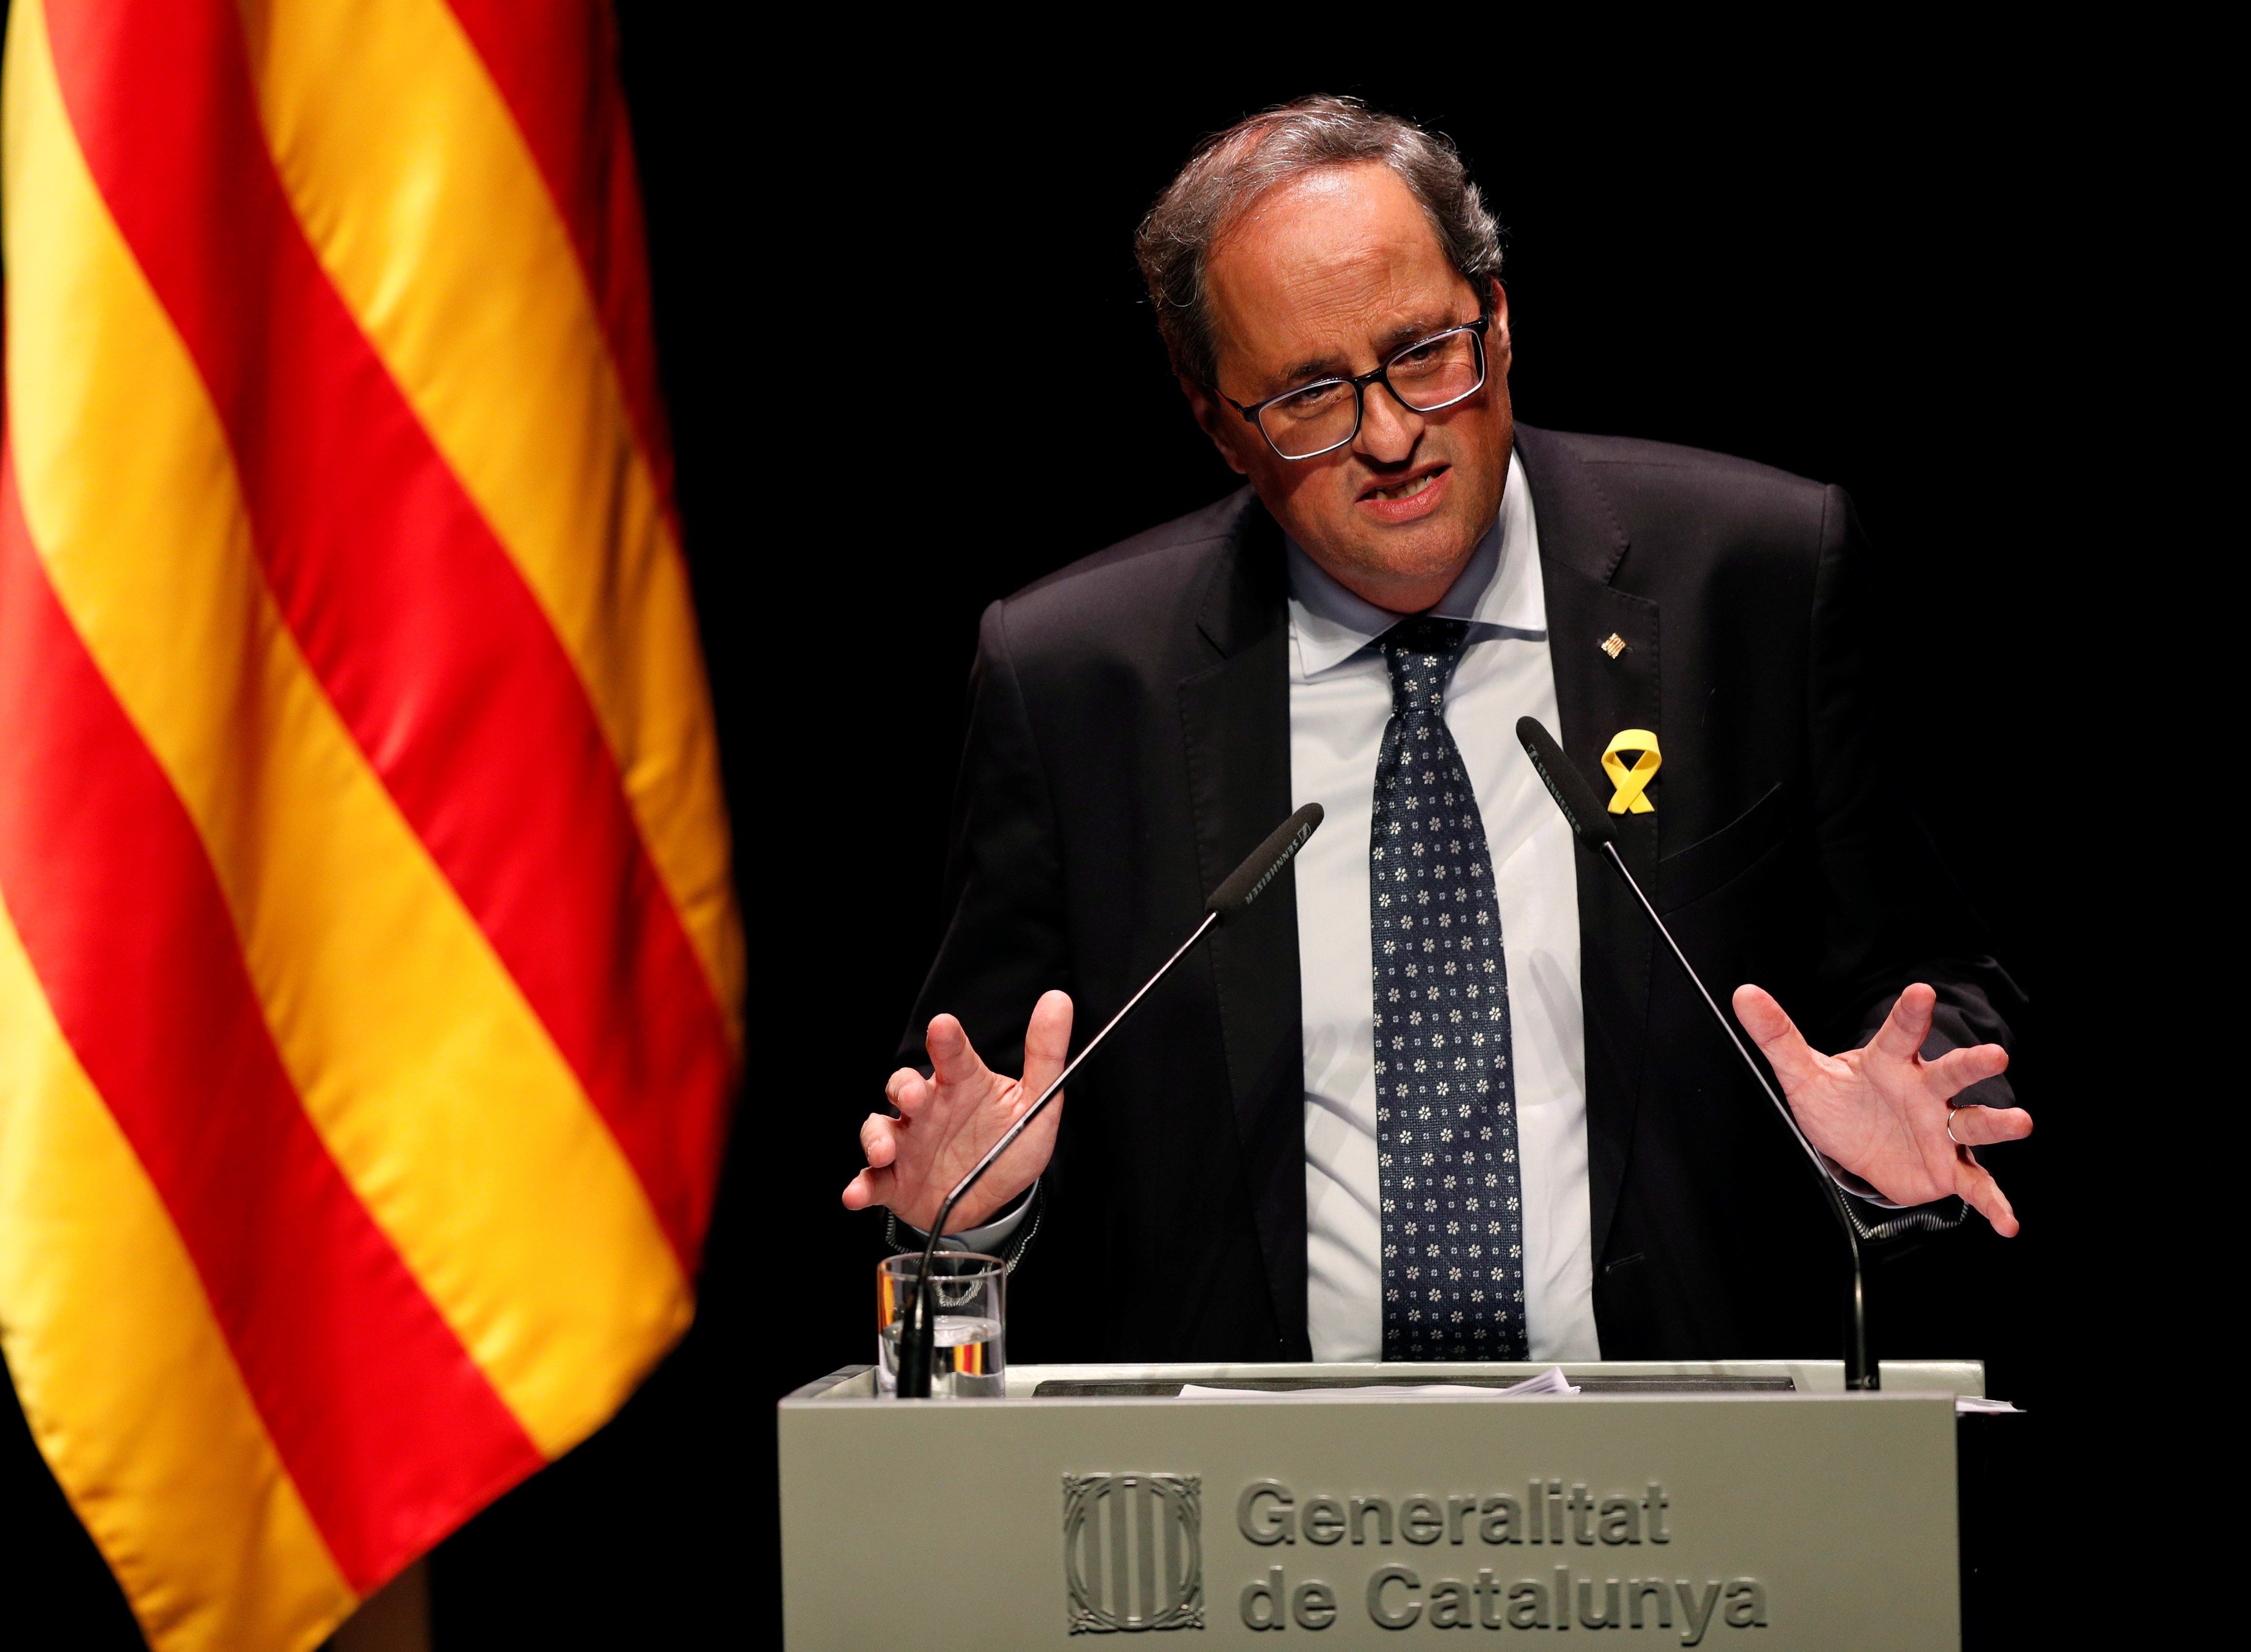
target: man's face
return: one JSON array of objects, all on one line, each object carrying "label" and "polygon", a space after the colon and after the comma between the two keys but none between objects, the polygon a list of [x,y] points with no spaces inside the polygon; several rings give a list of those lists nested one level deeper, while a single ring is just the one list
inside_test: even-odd
[{"label": "man's face", "polygon": [[[1235,401],[1250,406],[1316,379],[1366,374],[1414,339],[1477,319],[1479,296],[1451,266],[1413,196],[1387,167],[1370,163],[1318,170],[1276,189],[1215,247],[1206,270],[1218,338],[1218,389]],[[1429,415],[1409,411],[1380,385],[1368,387],[1360,432],[1347,446],[1307,460],[1282,460],[1253,425],[1202,387],[1182,382],[1199,421],[1232,467],[1247,477],[1284,529],[1330,574],[1366,599],[1399,612],[1425,609],[1444,594],[1498,514],[1513,432],[1506,379],[1510,359],[1505,296],[1495,282],[1486,386],[1466,400]]]}]

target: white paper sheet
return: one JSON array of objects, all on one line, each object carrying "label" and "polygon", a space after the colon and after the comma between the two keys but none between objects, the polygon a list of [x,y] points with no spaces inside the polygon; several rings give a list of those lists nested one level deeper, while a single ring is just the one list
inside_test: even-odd
[{"label": "white paper sheet", "polygon": [[1395,1384],[1341,1387],[1332,1386],[1276,1391],[1222,1387],[1195,1384],[1183,1385],[1179,1397],[1239,1400],[1297,1400],[1340,1397],[1401,1399],[1485,1400],[1535,1394],[1576,1394],[1582,1391],[1569,1382],[1559,1366],[1551,1366],[1548,1371],[1509,1386],[1497,1387],[1453,1384]]},{"label": "white paper sheet", "polygon": [[2025,1414],[2020,1407],[2009,1401],[1981,1397],[1958,1395],[1955,1398],[1957,1416],[1967,1414]]}]

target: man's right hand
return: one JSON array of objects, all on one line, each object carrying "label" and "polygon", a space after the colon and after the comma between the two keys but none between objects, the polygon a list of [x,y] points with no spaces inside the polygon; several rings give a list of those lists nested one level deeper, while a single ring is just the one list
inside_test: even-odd
[{"label": "man's right hand", "polygon": [[[848,1210],[885,1205],[902,1220],[927,1232],[946,1195],[1058,1075],[1066,1063],[1074,1006],[1067,993],[1050,990],[1037,1001],[1026,1033],[1023,1076],[1013,1081],[992,1072],[979,1057],[957,1018],[941,1013],[930,1022],[925,1040],[934,1072],[927,1078],[913,1068],[900,1068],[888,1082],[885,1096],[898,1116],[871,1113],[860,1131],[868,1165],[845,1188],[842,1200]],[[955,1233],[983,1225],[1035,1181],[1051,1158],[1064,1099],[1061,1094],[955,1209],[947,1229]]]}]

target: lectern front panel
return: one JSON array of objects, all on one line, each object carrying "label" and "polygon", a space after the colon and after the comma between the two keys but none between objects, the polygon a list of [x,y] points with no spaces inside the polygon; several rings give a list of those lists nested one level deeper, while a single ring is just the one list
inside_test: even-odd
[{"label": "lectern front panel", "polygon": [[[1110,1394],[909,1404],[866,1398],[864,1376],[793,1396],[779,1413],[786,1624],[791,1648],[1089,1648],[1105,1635],[1182,1635],[1180,1646],[1400,1646],[1458,1630],[1461,1644],[1603,1634],[1604,1645],[1826,1649],[1953,1649],[1959,1636],[1954,1407],[1950,1393],[1828,1393],[1761,1386],[1667,1394],[1631,1386],[1569,1396],[1453,1400],[1356,1395],[1351,1388],[1224,1400]],[[1089,1368],[1012,1371],[1011,1393],[1029,1395],[1044,1380],[1085,1384]],[[1208,1379],[1212,1369],[1136,1367],[1128,1381]]]}]

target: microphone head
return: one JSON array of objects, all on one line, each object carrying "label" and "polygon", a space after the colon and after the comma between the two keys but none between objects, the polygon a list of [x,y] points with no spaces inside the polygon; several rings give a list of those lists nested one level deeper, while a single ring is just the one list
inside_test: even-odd
[{"label": "microphone head", "polygon": [[1583,776],[1571,765],[1556,739],[1537,719],[1525,715],[1515,724],[1518,736],[1529,758],[1577,839],[1590,848],[1597,848],[1615,839],[1611,824]]},{"label": "microphone head", "polygon": [[1318,802],[1306,805],[1274,830],[1219,887],[1208,901],[1206,911],[1227,918],[1249,907],[1283,870],[1325,818],[1323,807]]}]

